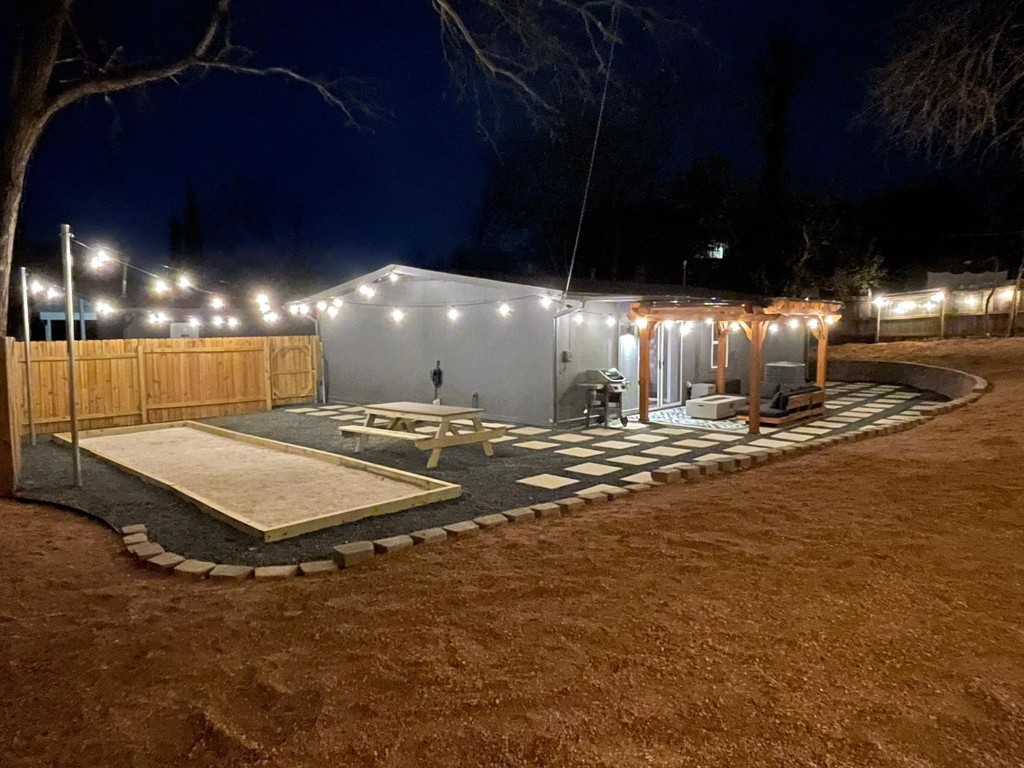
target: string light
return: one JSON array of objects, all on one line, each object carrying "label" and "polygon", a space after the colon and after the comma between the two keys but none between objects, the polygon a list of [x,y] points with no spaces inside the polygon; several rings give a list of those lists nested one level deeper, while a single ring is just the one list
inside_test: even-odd
[{"label": "string light", "polygon": [[187,321],[189,326],[193,328],[198,328],[203,324],[198,318],[194,317],[189,317]]},{"label": "string light", "polygon": [[33,279],[30,284],[30,292],[32,295],[36,295],[44,290],[44,287],[41,282],[37,279]]},{"label": "string light", "polygon": [[662,321],[662,326],[667,329],[672,329],[674,325],[674,321],[670,319],[669,319]]},{"label": "string light", "polygon": [[178,277],[177,282],[178,288],[182,290],[186,290],[192,287],[192,282],[188,275],[183,274]]},{"label": "string light", "polygon": [[45,296],[47,300],[54,300],[62,295],[61,291],[54,287],[50,285],[46,290]]},{"label": "string light", "polygon": [[608,316],[606,319],[606,324],[609,328],[614,327],[617,323],[617,319],[613,316]]},{"label": "string light", "polygon": [[884,296],[878,296],[871,301],[878,308],[880,308],[886,304],[887,300]]},{"label": "string light", "polygon": [[89,262],[92,269],[98,270],[104,267],[110,261],[110,257],[105,249],[100,248],[95,253],[95,254]]},{"label": "string light", "polygon": [[545,295],[541,297],[540,301],[541,305],[544,309],[548,309],[553,305],[553,301],[550,297]]},{"label": "string light", "polygon": [[339,307],[333,304],[327,308],[327,313],[331,319],[335,318],[339,312]]},{"label": "string light", "polygon": [[342,307],[344,303],[342,298],[334,298],[332,301],[332,305],[335,309]]},{"label": "string light", "polygon": [[448,308],[446,315],[448,319],[453,322],[459,319],[460,313],[458,309],[453,306]]},{"label": "string light", "polygon": [[648,321],[646,317],[639,317],[636,321],[636,325],[638,329],[645,329],[648,325]]},{"label": "string light", "polygon": [[166,281],[158,278],[152,283],[152,291],[158,295],[163,295],[170,291],[170,287]]},{"label": "string light", "polygon": [[771,322],[768,327],[769,332],[773,334],[778,333],[779,327],[777,322]]},{"label": "string light", "polygon": [[267,323],[272,324],[276,323],[280,318],[279,314],[275,311],[271,311],[264,314],[264,319]]},{"label": "string light", "polygon": [[573,317],[573,322],[577,325],[582,324],[584,320],[583,313],[578,311]]},{"label": "string light", "polygon": [[498,313],[504,318],[509,317],[512,313],[512,307],[506,303],[502,303],[498,308]]},{"label": "string light", "polygon": [[303,316],[309,315],[309,306],[306,304],[300,304],[298,307],[298,313]]},{"label": "string light", "polygon": [[111,314],[115,311],[113,306],[107,300],[98,300],[94,306],[97,313],[105,316]]},{"label": "string light", "polygon": [[827,316],[825,319],[825,323],[830,326],[835,324],[837,322],[837,318],[834,316]]},{"label": "string light", "polygon": [[372,286],[365,284],[359,286],[358,291],[359,294],[366,298],[371,298],[375,296],[376,290]]},{"label": "string light", "polygon": [[816,328],[818,325],[818,320],[815,318],[809,318],[807,321],[807,326],[811,328]]},{"label": "string light", "polygon": [[293,304],[288,306],[288,311],[291,315],[296,316],[299,314],[299,305]]},{"label": "string light", "polygon": [[228,327],[233,329],[239,327],[239,320],[235,317],[229,317],[227,320]]},{"label": "string light", "polygon": [[728,329],[730,332],[734,332],[740,330],[741,325],[740,327],[739,323],[734,321],[729,324]]},{"label": "string light", "polygon": [[391,271],[388,276],[390,282],[394,283],[398,281],[399,277],[398,273]]},{"label": "string light", "polygon": [[797,329],[800,324],[798,318],[791,318],[788,322],[788,327],[791,329]]},{"label": "string light", "polygon": [[390,316],[391,320],[397,324],[401,322],[406,314],[400,309],[396,308],[391,311]]},{"label": "string light", "polygon": [[316,309],[321,312],[325,311],[328,305],[325,301],[321,300],[316,303]]},{"label": "string light", "polygon": [[680,331],[681,335],[689,334],[692,330],[694,325],[691,321],[687,321],[680,324]]},{"label": "string light", "polygon": [[714,318],[712,317],[706,317],[704,321],[705,325],[711,326],[714,322]]},{"label": "string light", "polygon": [[265,293],[261,292],[256,295],[255,300],[258,305],[269,305],[270,301],[269,296]]},{"label": "string light", "polygon": [[219,328],[223,326],[225,322],[223,317],[219,315],[215,315],[211,320],[211,322],[215,327]]},{"label": "string light", "polygon": [[225,308],[225,302],[223,298],[219,296],[215,295],[210,299],[210,304],[213,309],[218,310]]}]

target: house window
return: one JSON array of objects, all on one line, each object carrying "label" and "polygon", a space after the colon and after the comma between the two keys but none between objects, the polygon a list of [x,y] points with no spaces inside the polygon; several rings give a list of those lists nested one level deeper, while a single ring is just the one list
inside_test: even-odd
[{"label": "house window", "polygon": [[720,336],[717,323],[712,326],[711,345],[711,369],[717,369],[718,353],[718,346],[720,343],[725,345],[724,353],[727,367],[728,363],[728,351],[729,333],[727,332]]}]

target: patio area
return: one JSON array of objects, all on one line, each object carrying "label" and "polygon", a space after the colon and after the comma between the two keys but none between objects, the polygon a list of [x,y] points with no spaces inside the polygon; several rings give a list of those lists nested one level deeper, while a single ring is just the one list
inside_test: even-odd
[{"label": "patio area", "polygon": [[[68,450],[46,439],[26,450],[25,497],[71,505],[116,526],[146,523],[152,539],[187,557],[262,566],[328,557],[333,546],[346,541],[381,538],[452,523],[501,510],[553,500],[604,487],[650,482],[652,470],[704,459],[743,455],[836,434],[870,424],[887,424],[915,418],[917,406],[945,399],[939,395],[898,386],[863,383],[829,383],[825,417],[783,430],[762,426],[760,435],[749,435],[741,422],[679,423],[679,416],[668,411],[665,423],[653,411],[648,426],[632,420],[625,428],[557,429],[484,421],[485,426],[507,426],[506,436],[494,440],[495,456],[488,459],[474,445],[447,449],[437,469],[426,470],[426,455],[404,441],[373,437],[358,457],[369,462],[425,475],[463,486],[461,498],[341,525],[285,541],[265,543],[209,516],[188,502],[92,456],[83,456],[85,483],[81,490],[71,487]],[[349,456],[355,455],[356,439],[342,437],[339,427],[363,420],[361,407],[334,403],[325,407],[294,406],[263,413],[219,418],[207,422],[231,430]]]}]

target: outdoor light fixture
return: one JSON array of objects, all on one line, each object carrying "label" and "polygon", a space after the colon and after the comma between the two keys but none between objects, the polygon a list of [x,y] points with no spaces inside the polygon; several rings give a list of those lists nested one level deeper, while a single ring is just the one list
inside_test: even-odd
[{"label": "outdoor light fixture", "polygon": [[212,308],[218,310],[224,308],[225,304],[224,299],[219,296],[213,296],[211,299],[210,304]]},{"label": "outdoor light fixture", "polygon": [[95,303],[95,309],[98,314],[103,315],[108,315],[114,312],[113,306],[107,300],[100,300]]},{"label": "outdoor light fixture", "polygon": [[541,297],[540,301],[541,305],[545,310],[551,307],[553,303],[551,297],[545,295]]},{"label": "outdoor light fixture", "polygon": [[1011,287],[1006,287],[1001,293],[1001,299],[1008,301],[1012,300],[1014,293],[1014,289]]},{"label": "outdoor light fixture", "polygon": [[308,315],[309,311],[309,306],[306,304],[300,304],[297,308],[299,314],[303,316]]},{"label": "outdoor light fixture", "polygon": [[333,299],[332,300],[332,304],[334,308],[339,308],[343,305],[344,301],[340,298],[335,298]]},{"label": "outdoor light fixture", "polygon": [[807,326],[811,328],[816,328],[818,325],[818,320],[815,318],[809,318],[807,321]]},{"label": "outdoor light fixture", "polygon": [[683,335],[689,334],[693,330],[694,324],[690,321],[680,322],[680,334]]},{"label": "outdoor light fixture", "polygon": [[614,327],[617,323],[615,316],[607,316],[605,323],[608,328]]},{"label": "outdoor light fixture", "polygon": [[315,306],[318,311],[322,312],[326,310],[328,305],[325,301],[322,300],[317,302]]},{"label": "outdoor light fixture", "polygon": [[459,318],[460,314],[459,310],[453,306],[448,308],[446,315],[449,320],[454,322]]},{"label": "outdoor light fixture", "polygon": [[56,288],[51,286],[46,289],[45,296],[47,300],[53,300],[59,297],[62,293]]},{"label": "outdoor light fixture", "polygon": [[502,303],[498,308],[498,312],[502,317],[506,318],[510,316],[512,312],[512,309],[510,305],[506,303]]},{"label": "outdoor light fixture", "polygon": [[885,305],[887,299],[883,296],[879,296],[874,298],[872,302],[876,307],[880,308]]},{"label": "outdoor light fixture", "polygon": [[648,325],[648,321],[646,317],[641,317],[636,320],[636,325],[638,329],[645,329]]},{"label": "outdoor light fixture", "polygon": [[332,305],[327,308],[327,313],[331,318],[335,318],[338,314],[339,310],[337,306]]},{"label": "outdoor light fixture", "polygon": [[729,325],[729,330],[730,332],[734,332],[740,330],[740,326],[738,322],[731,322]]},{"label": "outdoor light fixture", "polygon": [[95,271],[101,268],[110,261],[109,254],[103,249],[98,249],[90,261],[90,265]]},{"label": "outdoor light fixture", "polygon": [[366,298],[371,298],[375,295],[376,291],[372,286],[365,284],[358,286],[358,293]]},{"label": "outdoor light fixture", "polygon": [[41,282],[37,279],[33,279],[30,284],[30,292],[32,295],[36,295],[44,290],[44,287]]},{"label": "outdoor light fixture", "polygon": [[293,304],[287,307],[288,311],[291,315],[296,316],[299,314],[299,305]]},{"label": "outdoor light fixture", "polygon": [[237,318],[233,317],[229,317],[227,321],[228,328],[236,328],[239,326],[239,322]]},{"label": "outdoor light fixture", "polygon": [[940,290],[931,296],[931,301],[938,303],[942,303],[945,299],[945,292]]},{"label": "outdoor light fixture", "polygon": [[662,326],[668,329],[671,329],[674,325],[674,321],[672,320],[666,320],[662,322]]},{"label": "outdoor light fixture", "polygon": [[791,318],[788,322],[788,327],[791,329],[797,329],[800,324],[798,318]]},{"label": "outdoor light fixture", "polygon": [[979,302],[978,297],[972,294],[970,295],[964,296],[962,300],[963,304],[970,308],[976,307]]},{"label": "outdoor light fixture", "polygon": [[194,317],[189,317],[188,322],[189,326],[193,328],[198,328],[203,324],[198,318]]},{"label": "outdoor light fixture", "polygon": [[269,304],[269,296],[265,293],[261,292],[256,295],[255,300],[258,305],[264,305]]},{"label": "outdoor light fixture", "polygon": [[179,289],[185,290],[189,288],[193,285],[190,279],[187,275],[180,275],[177,281],[177,285]]},{"label": "outdoor light fixture", "polygon": [[714,322],[714,319],[711,317],[706,317],[704,321],[705,325],[711,326]]},{"label": "outdoor light fixture", "polygon": [[825,319],[825,323],[830,326],[835,324],[836,323],[838,318],[835,316],[827,316]]},{"label": "outdoor light fixture", "polygon": [[583,324],[584,318],[582,312],[577,312],[573,317],[573,322],[578,325]]},{"label": "outdoor light fixture", "polygon": [[224,319],[219,315],[215,315],[211,320],[212,324],[216,327],[221,328],[224,324]]},{"label": "outdoor light fixture", "polygon": [[396,272],[392,271],[388,276],[391,283],[398,282],[399,276]]},{"label": "outdoor light fixture", "polygon": [[170,288],[167,282],[162,279],[156,279],[152,285],[152,291],[158,295],[162,295],[168,292]]},{"label": "outdoor light fixture", "polygon": [[398,308],[396,308],[391,311],[390,316],[391,320],[396,324],[401,322],[405,316],[405,312]]},{"label": "outdoor light fixture", "polygon": [[779,328],[778,323],[772,321],[768,327],[769,332],[774,334],[778,332]]},{"label": "outdoor light fixture", "polygon": [[276,311],[272,311],[264,314],[264,320],[269,323],[272,324],[276,323],[279,319],[279,315]]}]

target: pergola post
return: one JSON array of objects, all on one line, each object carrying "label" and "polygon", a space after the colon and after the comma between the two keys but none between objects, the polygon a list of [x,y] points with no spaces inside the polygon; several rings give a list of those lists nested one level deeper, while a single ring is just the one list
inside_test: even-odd
[{"label": "pergola post", "polygon": [[827,352],[829,333],[829,327],[824,318],[819,316],[817,324],[813,332],[817,339],[817,343],[816,385],[824,390],[827,379]]},{"label": "pergola post", "polygon": [[763,346],[766,335],[767,326],[764,321],[754,320],[749,324],[745,323],[741,324],[747,337],[750,342],[748,396],[748,430],[750,434],[759,434],[761,413],[760,408],[761,381],[763,376]]},{"label": "pergola post", "polygon": [[641,316],[638,321],[639,337],[639,369],[638,378],[639,418],[642,423],[649,423],[650,350],[650,337],[652,325],[646,317]]},{"label": "pergola post", "polygon": [[716,394],[725,394],[725,379],[727,360],[727,349],[728,323],[720,322],[715,324],[714,329],[718,335],[718,341],[716,347]]}]

